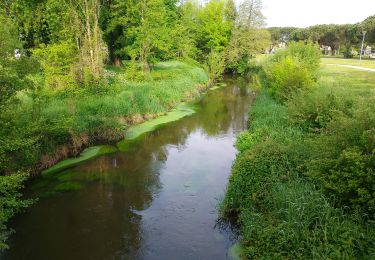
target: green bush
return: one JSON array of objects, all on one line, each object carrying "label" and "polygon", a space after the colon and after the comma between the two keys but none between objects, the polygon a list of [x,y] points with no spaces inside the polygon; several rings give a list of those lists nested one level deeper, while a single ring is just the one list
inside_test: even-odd
[{"label": "green bush", "polygon": [[303,130],[311,132],[318,133],[328,125],[328,124],[338,112],[348,113],[353,104],[353,99],[344,95],[340,95],[329,86],[320,84],[317,88],[309,91],[302,91],[297,93],[290,98],[287,104],[288,108],[288,113],[291,123],[300,126]]},{"label": "green bush", "polygon": [[[355,111],[350,112],[361,126],[352,126],[346,131],[348,136],[343,139],[343,133],[337,134],[350,126],[333,115],[322,130],[337,136],[337,141],[332,141],[332,137],[324,135],[306,135],[301,127],[288,118],[288,108],[273,100],[263,89],[250,113],[251,122],[250,129],[237,138],[237,147],[240,152],[234,164],[226,194],[221,209],[222,216],[236,221],[239,226],[244,257],[252,259],[369,259],[375,254],[373,237],[375,232],[373,220],[360,214],[349,214],[340,208],[341,204],[336,209],[332,204],[336,197],[345,197],[358,190],[361,196],[352,197],[359,207],[364,207],[369,200],[363,200],[372,192],[374,173],[365,169],[374,169],[374,155],[370,155],[375,142],[373,130],[365,130],[365,116],[355,116]],[[345,151],[340,158],[340,152],[343,147],[355,145],[363,147],[361,153],[357,150]],[[312,176],[316,182],[313,182],[303,174],[307,168],[312,172],[321,174]],[[324,184],[333,181],[329,183],[341,192],[331,191],[326,194]],[[313,160],[306,167],[305,163],[315,155],[321,161]],[[318,136],[322,136],[322,141],[316,141]],[[331,170],[331,180],[327,173]],[[327,158],[329,165],[322,158]],[[335,158],[332,164],[330,158]],[[348,193],[343,193],[346,187]],[[339,124],[342,128],[338,129]]]},{"label": "green bush", "polygon": [[302,66],[300,61],[296,58],[287,56],[280,59],[276,62],[271,63],[265,67],[265,73],[267,80],[267,87],[271,95],[280,101],[285,101],[289,99],[293,94],[300,90],[305,90],[309,88],[313,85],[313,81],[312,76],[307,69]]},{"label": "green bush", "polygon": [[70,86],[76,86],[74,67],[74,63],[77,62],[78,53],[74,44],[70,42],[63,42],[61,43],[51,44],[47,46],[40,46],[40,48],[34,50],[33,53],[34,57],[39,60],[42,67],[46,85],[54,89],[63,89]]},{"label": "green bush", "polygon": [[317,74],[320,67],[320,60],[321,54],[318,45],[312,43],[298,42],[289,42],[287,48],[278,52],[274,55],[273,60],[276,61],[283,57],[293,57],[297,59],[297,60],[301,62],[301,66],[308,70],[311,74],[317,78]]},{"label": "green bush", "polygon": [[9,176],[0,176],[0,250],[8,247],[5,243],[7,238],[12,232],[12,230],[9,230],[6,225],[11,218],[26,208],[30,206],[33,202],[32,200],[23,200],[20,191],[23,187],[23,183],[26,178],[26,174],[14,174]]},{"label": "green bush", "polygon": [[267,87],[270,94],[279,101],[285,101],[299,91],[303,91],[314,86],[314,83],[317,79],[320,56],[319,52],[316,46],[312,44],[306,44],[301,42],[299,43],[291,43],[285,50],[281,50],[274,55],[264,66],[264,83]]},{"label": "green bush", "polygon": [[307,173],[310,176],[324,187],[328,194],[334,194],[341,206],[345,206],[351,209],[372,215],[375,213],[375,126],[375,100],[372,98],[363,103],[356,103],[349,113],[338,113],[331,121],[321,135],[310,140],[311,150],[311,159],[306,163]]}]

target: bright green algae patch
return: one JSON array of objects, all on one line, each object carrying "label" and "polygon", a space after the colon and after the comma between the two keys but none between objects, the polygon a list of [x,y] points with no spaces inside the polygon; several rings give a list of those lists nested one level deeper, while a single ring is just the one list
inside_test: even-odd
[{"label": "bright green algae patch", "polygon": [[62,161],[55,165],[42,172],[42,175],[47,175],[59,172],[63,170],[74,166],[80,163],[88,160],[92,158],[96,157],[100,155],[112,153],[113,153],[119,150],[113,146],[104,145],[100,146],[96,146],[90,147],[84,150],[78,157],[74,158],[72,158]]},{"label": "bright green algae patch", "polygon": [[166,114],[166,115],[158,117],[154,119],[149,120],[137,125],[131,126],[128,130],[124,140],[120,141],[117,145],[120,151],[124,151],[128,149],[131,141],[135,140],[140,137],[146,133],[151,132],[163,125],[172,122],[176,121],[184,117],[194,114],[195,110],[192,105],[190,105],[183,103],[176,108]]}]

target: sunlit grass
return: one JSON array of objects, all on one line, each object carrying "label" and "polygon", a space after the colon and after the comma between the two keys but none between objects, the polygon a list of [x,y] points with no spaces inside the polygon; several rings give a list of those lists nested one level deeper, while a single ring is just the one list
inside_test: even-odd
[{"label": "sunlit grass", "polygon": [[375,69],[375,59],[369,60],[370,59],[365,59],[361,61],[357,58],[355,59],[351,59],[337,58],[331,57],[333,58],[321,58],[322,65],[323,64],[329,64],[346,65],[357,66],[365,68],[371,68]]}]

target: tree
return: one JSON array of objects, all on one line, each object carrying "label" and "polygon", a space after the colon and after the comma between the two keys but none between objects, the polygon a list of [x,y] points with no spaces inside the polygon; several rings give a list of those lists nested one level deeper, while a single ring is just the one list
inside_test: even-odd
[{"label": "tree", "polygon": [[126,56],[123,50],[122,51],[123,46],[124,34],[125,29],[123,20],[126,15],[127,9],[127,1],[115,0],[111,1],[104,1],[101,14],[100,25],[103,31],[103,37],[108,47],[108,52],[109,60],[113,65],[118,66],[122,65],[122,61]]},{"label": "tree", "polygon": [[129,0],[127,7],[127,15],[124,19],[124,25],[126,28],[125,34],[127,38],[127,43],[124,47],[125,52],[134,60],[138,59],[142,66],[143,72],[148,73],[150,69],[150,65],[154,62],[157,56],[162,57],[168,55],[171,48],[171,43],[172,39],[169,38],[169,30],[167,22],[167,11],[163,0],[141,0],[143,1]]},{"label": "tree", "polygon": [[203,7],[199,13],[198,19],[199,19],[198,35],[198,39],[197,43],[198,47],[202,51],[204,55],[208,55],[212,50],[219,52],[223,51],[229,43],[232,29],[233,23],[226,15],[226,1],[222,0],[211,0]]},{"label": "tree", "polygon": [[271,27],[266,29],[271,33],[271,39],[272,43],[276,44],[282,42],[287,42],[292,39],[291,38],[294,31],[298,29],[294,27]]},{"label": "tree", "polygon": [[[104,70],[104,62],[106,58],[107,48],[103,40],[101,28],[99,26],[99,21],[101,6],[100,0],[82,0],[74,1],[70,0],[71,12],[73,16],[72,27],[74,31],[75,38],[80,55],[80,62],[84,77],[93,77],[94,80],[98,80],[102,77]],[[90,75],[86,75],[88,70]]]},{"label": "tree", "polygon": [[373,45],[375,48],[375,15],[369,17],[359,24],[359,31],[366,31],[366,42]]},{"label": "tree", "polygon": [[226,58],[229,68],[243,74],[249,67],[250,59],[262,52],[269,46],[270,40],[270,33],[266,30],[262,29],[262,27],[265,23],[265,19],[261,11],[262,5],[261,1],[247,0],[240,5],[239,14],[237,17],[235,25],[229,45],[226,51]]},{"label": "tree", "polygon": [[252,28],[257,28],[264,27],[265,25],[265,17],[262,13],[263,5],[261,0],[244,0],[241,4],[239,8],[239,19],[237,19],[237,24],[239,27]]},{"label": "tree", "polygon": [[15,59],[14,54],[14,49],[21,49],[21,44],[17,38],[17,29],[12,20],[0,11],[0,22],[2,26],[0,28],[0,38],[2,39],[0,42],[0,109],[3,113],[7,104],[12,97],[20,90],[28,86],[28,82],[26,78],[27,73],[23,67],[22,63],[26,58],[19,59]]},{"label": "tree", "polygon": [[358,44],[360,40],[359,41],[360,31],[359,33],[358,28],[356,25],[352,25],[348,24],[350,25],[343,25],[341,26],[342,40],[345,48],[344,55],[345,58],[349,58],[352,57],[352,49],[353,45]]}]

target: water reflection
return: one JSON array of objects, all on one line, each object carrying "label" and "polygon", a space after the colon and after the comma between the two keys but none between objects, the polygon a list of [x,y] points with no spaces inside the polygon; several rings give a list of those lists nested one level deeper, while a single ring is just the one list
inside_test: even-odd
[{"label": "water reflection", "polygon": [[226,186],[231,165],[236,153],[233,145],[236,134],[246,128],[247,120],[247,111],[252,98],[247,89],[239,86],[237,81],[227,80],[227,87],[210,92],[198,104],[199,111],[194,115],[173,123],[146,135],[126,152],[102,156],[67,171],[55,175],[51,178],[39,180],[36,186],[38,191],[49,191],[67,189],[77,183],[84,188],[74,191],[58,193],[42,199],[24,215],[15,220],[14,226],[18,233],[11,238],[11,249],[2,255],[6,259],[191,259],[225,259],[227,251],[231,244],[228,232],[215,228],[217,217],[216,205]]}]

